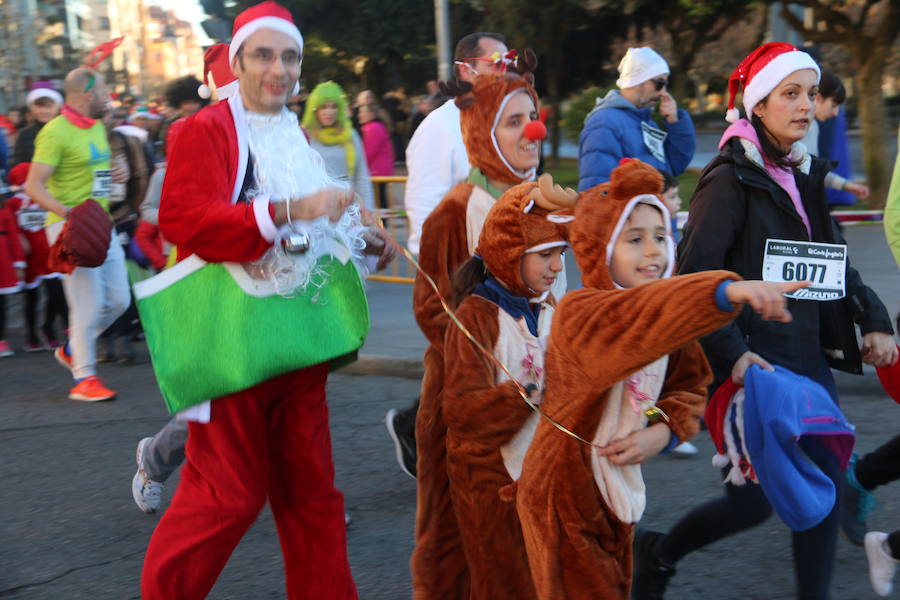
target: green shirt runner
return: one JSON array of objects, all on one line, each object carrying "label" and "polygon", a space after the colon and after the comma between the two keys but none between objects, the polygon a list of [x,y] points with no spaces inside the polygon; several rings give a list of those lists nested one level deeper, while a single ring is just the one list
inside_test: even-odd
[{"label": "green shirt runner", "polygon": [[[32,162],[56,167],[47,184],[47,191],[66,207],[73,208],[91,197],[108,210],[108,197],[111,184],[110,153],[105,127],[99,119],[88,129],[79,128],[63,115],[59,115],[50,121],[42,128],[35,141],[35,151]],[[61,221],[61,217],[53,213],[48,213],[46,225]]]}]

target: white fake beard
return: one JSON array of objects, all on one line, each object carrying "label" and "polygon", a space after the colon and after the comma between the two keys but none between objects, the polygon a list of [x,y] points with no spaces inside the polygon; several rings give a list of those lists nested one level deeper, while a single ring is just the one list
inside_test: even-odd
[{"label": "white fake beard", "polygon": [[[249,133],[249,147],[253,160],[255,186],[249,196],[269,195],[270,202],[297,201],[327,187],[347,188],[346,184],[337,181],[328,176],[321,156],[311,147],[299,126],[296,114],[285,108],[281,113],[274,115],[247,112],[246,117]],[[359,208],[353,203],[336,223],[331,223],[325,215],[311,221],[293,221],[293,231],[308,234],[310,246],[306,253],[298,254],[287,254],[282,247],[280,238],[255,264],[274,285],[277,293],[285,297],[315,292],[327,283],[330,273],[318,263],[319,249],[326,248],[334,239],[348,250],[362,278],[366,275],[363,252],[366,245],[362,237],[365,228],[361,225]],[[287,237],[291,232],[291,226],[283,225],[279,231],[279,238]]]},{"label": "white fake beard", "polygon": [[268,194],[270,198],[279,201],[289,198],[295,199],[307,196],[325,187],[338,185],[326,173],[321,156],[309,146],[305,136],[299,126],[296,114],[284,108],[281,113],[274,115],[246,112],[246,119],[249,131],[249,148],[254,160],[254,171],[257,195]]}]

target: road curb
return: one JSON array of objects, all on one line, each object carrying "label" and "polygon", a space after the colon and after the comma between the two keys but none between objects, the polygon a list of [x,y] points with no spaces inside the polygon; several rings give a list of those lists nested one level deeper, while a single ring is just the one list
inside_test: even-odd
[{"label": "road curb", "polygon": [[401,358],[382,355],[361,354],[356,361],[338,370],[341,372],[356,375],[373,375],[397,377],[412,379],[421,379],[424,373],[422,360]]}]

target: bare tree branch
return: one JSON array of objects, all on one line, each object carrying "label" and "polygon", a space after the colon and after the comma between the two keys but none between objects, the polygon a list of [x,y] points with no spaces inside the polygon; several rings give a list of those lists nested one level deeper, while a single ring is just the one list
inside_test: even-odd
[{"label": "bare tree branch", "polygon": [[861,29],[863,28],[868,17],[868,13],[873,6],[879,2],[879,0],[867,0],[865,5],[860,12],[856,21],[856,28]]},{"label": "bare tree branch", "polygon": [[807,29],[802,21],[789,11],[785,5],[783,5],[780,14],[790,27],[803,34],[806,39],[814,42],[835,43],[839,43],[845,40],[847,33],[844,28],[840,29],[837,28],[824,31],[819,31]]}]

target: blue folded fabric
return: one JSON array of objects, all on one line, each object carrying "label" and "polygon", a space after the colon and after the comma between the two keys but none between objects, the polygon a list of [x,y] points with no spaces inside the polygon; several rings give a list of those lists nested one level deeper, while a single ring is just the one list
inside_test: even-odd
[{"label": "blue folded fabric", "polygon": [[754,365],[749,368],[745,376],[745,410],[743,426],[747,450],[761,487],[778,515],[792,530],[801,531],[816,526],[831,512],[836,500],[835,485],[807,455],[799,444],[801,438],[810,436],[835,455],[842,469],[846,469],[855,441],[854,429],[824,388],[814,381],[777,366],[773,372]]}]

